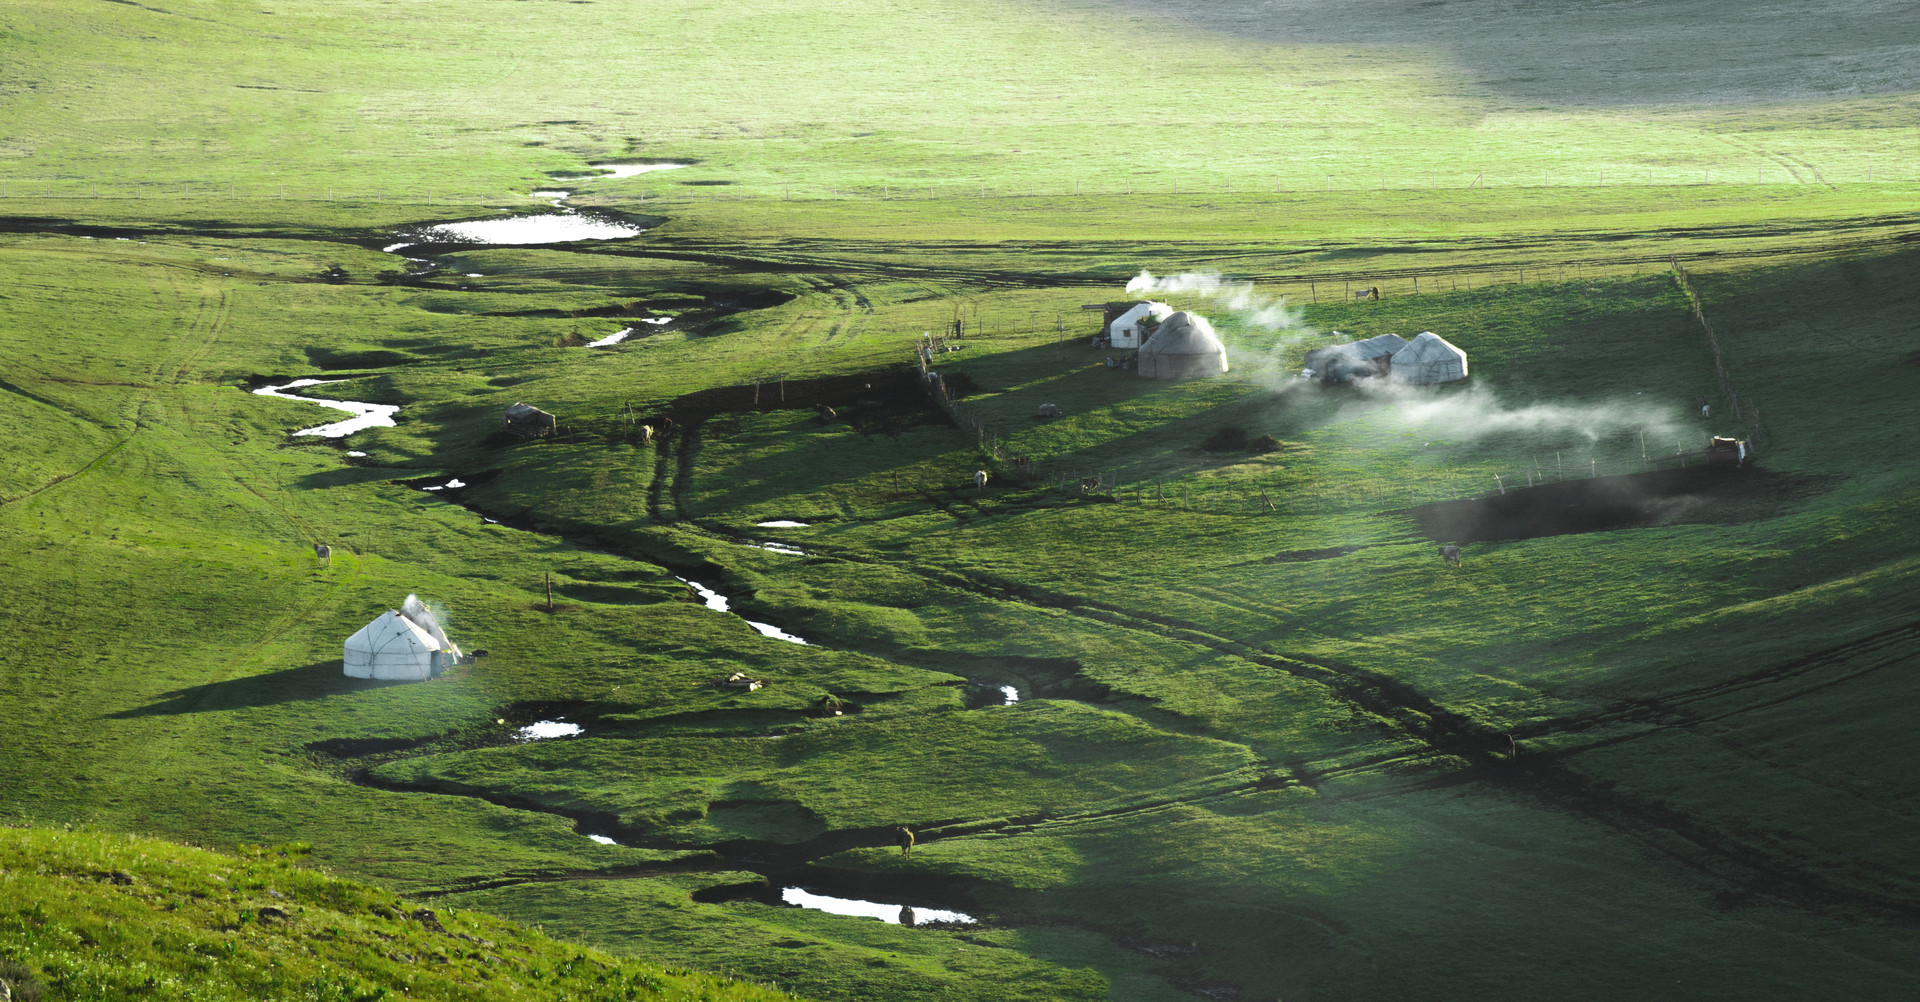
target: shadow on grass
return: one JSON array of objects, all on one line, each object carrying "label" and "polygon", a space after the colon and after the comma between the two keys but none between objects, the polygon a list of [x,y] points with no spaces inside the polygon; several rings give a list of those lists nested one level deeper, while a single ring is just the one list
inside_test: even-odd
[{"label": "shadow on grass", "polygon": [[383,681],[349,678],[343,674],[340,660],[326,660],[300,667],[175,690],[161,694],[162,698],[145,706],[109,714],[108,718],[121,719],[206,712],[265,706],[316,699],[337,694],[413,684],[405,681]]}]

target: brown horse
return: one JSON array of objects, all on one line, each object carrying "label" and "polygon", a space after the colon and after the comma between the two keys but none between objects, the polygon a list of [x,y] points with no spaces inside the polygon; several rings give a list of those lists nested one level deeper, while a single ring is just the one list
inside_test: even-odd
[{"label": "brown horse", "polygon": [[914,833],[905,825],[899,825],[895,827],[896,842],[899,846],[903,855],[910,855],[915,843]]}]

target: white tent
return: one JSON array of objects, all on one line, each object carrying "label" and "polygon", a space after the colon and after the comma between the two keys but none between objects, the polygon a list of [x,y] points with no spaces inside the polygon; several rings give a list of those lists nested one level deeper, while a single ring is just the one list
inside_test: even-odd
[{"label": "white tent", "polygon": [[1468,374],[1468,364],[1465,352],[1432,332],[1422,332],[1392,356],[1389,377],[1393,382],[1413,384],[1433,384],[1465,379]]},{"label": "white tent", "polygon": [[1143,323],[1149,324],[1163,320],[1174,312],[1170,306],[1164,303],[1147,301],[1137,303],[1110,323],[1107,332],[1112,348],[1138,348],[1142,342],[1141,331]]},{"label": "white tent", "polygon": [[1229,367],[1224,346],[1204,317],[1183,311],[1174,313],[1164,321],[1141,348],[1138,355],[1138,372],[1141,377],[1164,379],[1205,378],[1227,372]]},{"label": "white tent", "polygon": [[1410,343],[1394,334],[1388,333],[1359,341],[1333,345],[1308,352],[1304,363],[1306,368],[1302,375],[1306,378],[1318,377],[1328,382],[1348,382],[1356,378],[1373,377],[1384,373],[1389,367],[1390,359]]},{"label": "white tent", "polygon": [[344,673],[349,677],[388,680],[426,680],[456,663],[460,655],[459,648],[446,640],[438,625],[415,597],[409,595],[408,606],[417,608],[427,622],[420,623],[399,611],[391,611],[378,617],[346,640],[344,646]]}]

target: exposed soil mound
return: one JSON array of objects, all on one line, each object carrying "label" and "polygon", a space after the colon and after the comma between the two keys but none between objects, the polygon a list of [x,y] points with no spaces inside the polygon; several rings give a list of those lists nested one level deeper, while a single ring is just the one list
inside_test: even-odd
[{"label": "exposed soil mound", "polygon": [[1431,540],[1456,543],[1527,538],[1682,523],[1737,524],[1776,516],[1791,504],[1823,489],[1819,479],[1776,473],[1750,467],[1700,466],[1601,478],[1569,480],[1467,500],[1433,503],[1408,510]]}]

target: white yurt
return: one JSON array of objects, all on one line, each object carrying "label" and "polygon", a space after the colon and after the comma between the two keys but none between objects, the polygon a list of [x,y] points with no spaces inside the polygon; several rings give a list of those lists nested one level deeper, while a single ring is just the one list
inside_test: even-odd
[{"label": "white yurt", "polygon": [[424,680],[435,676],[458,662],[460,650],[448,640],[430,611],[414,596],[410,595],[400,611],[391,610],[375,619],[344,642],[344,674],[350,677],[383,680]]},{"label": "white yurt", "polygon": [[1392,382],[1412,384],[1431,384],[1455,381],[1467,378],[1468,366],[1466,352],[1430,331],[1421,333],[1392,356],[1389,377]]},{"label": "white yurt", "polygon": [[1143,327],[1149,332],[1154,325],[1171,315],[1174,311],[1165,303],[1142,301],[1134,304],[1108,325],[1107,333],[1111,347],[1129,349],[1138,348],[1142,342]]},{"label": "white yurt", "polygon": [[1140,377],[1161,379],[1185,379],[1215,376],[1228,371],[1228,363],[1224,346],[1204,317],[1183,311],[1169,315],[1140,349],[1137,358]]}]

